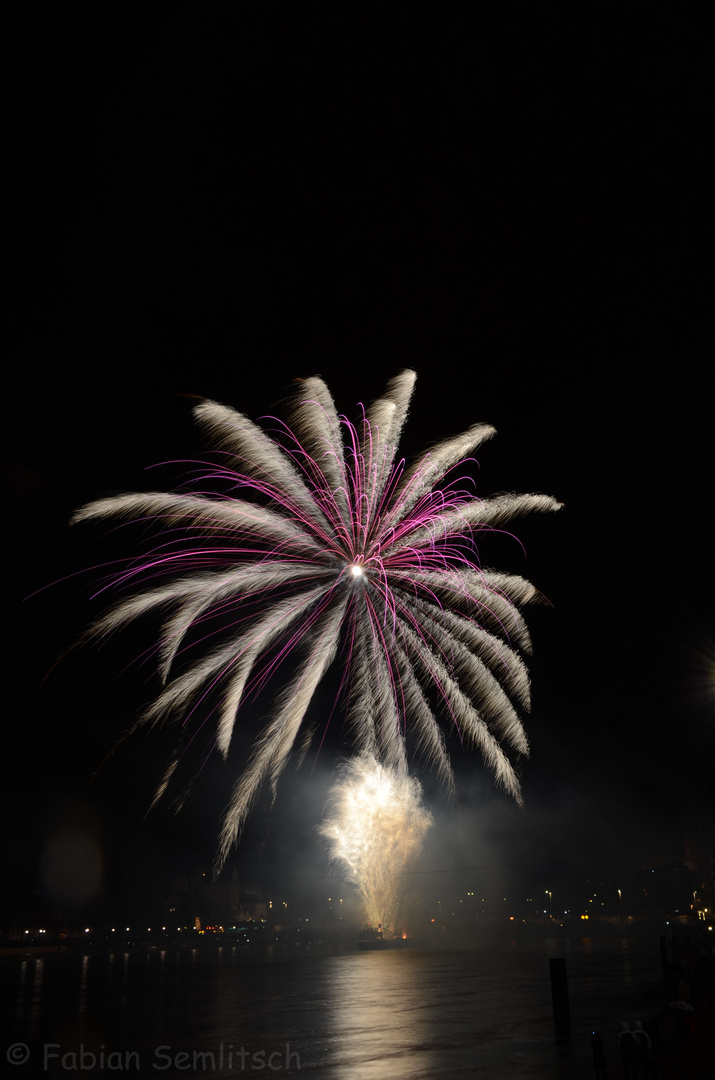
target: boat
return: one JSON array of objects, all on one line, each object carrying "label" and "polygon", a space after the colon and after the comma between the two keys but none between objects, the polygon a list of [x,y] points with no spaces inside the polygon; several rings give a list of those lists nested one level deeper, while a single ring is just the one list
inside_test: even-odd
[{"label": "boat", "polygon": [[368,925],[359,934],[357,945],[361,951],[379,951],[388,949],[405,947],[407,940],[398,930],[393,934],[384,932],[382,927],[379,923],[377,927]]}]

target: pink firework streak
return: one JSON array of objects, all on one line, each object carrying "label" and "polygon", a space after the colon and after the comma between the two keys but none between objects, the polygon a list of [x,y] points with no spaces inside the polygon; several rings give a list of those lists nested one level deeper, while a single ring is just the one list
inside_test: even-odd
[{"label": "pink firework streak", "polygon": [[[325,383],[318,376],[300,381],[286,421],[273,436],[241,414],[212,400],[199,403],[193,414],[217,450],[214,464],[202,464],[192,492],[129,494],[98,500],[77,511],[74,522],[113,517],[161,525],[163,542],[110,579],[107,589],[136,590],[97,619],[88,632],[99,639],[151,610],[167,613],[156,651],[163,689],[136,724],[159,724],[170,716],[186,722],[206,698],[216,702],[216,747],[226,757],[240,706],[263,689],[285,658],[292,657],[291,674],[274,703],[271,716],[235,786],[223,821],[217,865],[222,866],[266,780],[273,789],[294,747],[316,688],[338,657],[342,665],[340,695],[356,749],[406,776],[408,741],[451,788],[453,776],[440,719],[480,752],[500,784],[519,801],[520,785],[507,751],[517,756],[529,750],[519,713],[529,709],[529,679],[522,655],[531,649],[521,607],[542,597],[524,578],[478,567],[473,538],[476,533],[498,529],[522,514],[559,509],[558,501],[541,494],[501,495],[481,500],[450,484],[448,474],[495,432],[484,423],[439,444],[406,467],[396,452],[415,382],[413,371],[402,371],[356,425],[339,416]],[[177,672],[177,659],[187,648],[190,633],[197,658]],[[179,760],[173,757],[155,796],[161,797]]]}]

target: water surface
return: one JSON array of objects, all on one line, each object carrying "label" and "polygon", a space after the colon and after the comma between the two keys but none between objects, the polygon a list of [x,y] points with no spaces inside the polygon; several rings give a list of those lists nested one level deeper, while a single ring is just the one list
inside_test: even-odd
[{"label": "water surface", "polygon": [[[623,940],[598,949],[587,939],[574,945],[550,940],[534,950],[509,945],[498,951],[426,951],[409,948],[382,952],[336,951],[293,952],[279,947],[260,954],[238,948],[172,949],[83,956],[62,954],[1,958],[0,975],[4,1004],[2,1061],[6,1075],[107,1077],[111,1075],[225,1077],[304,1074],[319,1080],[426,1080],[433,1077],[579,1078],[593,1076],[589,1042],[593,1027],[602,1031],[609,1059],[614,1061],[619,1020],[648,1019],[662,1002],[641,996],[660,982],[658,944],[645,950]],[[566,957],[571,1021],[570,1041],[555,1040],[548,956]]]}]

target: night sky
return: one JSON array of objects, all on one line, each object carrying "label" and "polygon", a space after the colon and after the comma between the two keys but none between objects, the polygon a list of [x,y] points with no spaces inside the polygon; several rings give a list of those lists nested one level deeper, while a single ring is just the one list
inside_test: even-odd
[{"label": "night sky", "polygon": [[[73,509],[101,495],[173,485],[182,466],[146,467],[198,455],[203,445],[189,417],[194,396],[213,397],[255,418],[275,411],[296,376],[323,375],[341,411],[353,417],[402,366],[418,371],[417,388],[402,447],[407,455],[483,419],[499,432],[479,453],[478,491],[544,491],[564,501],[564,511],[516,524],[527,555],[506,539],[488,552],[493,565],[529,576],[554,605],[532,612],[534,709],[527,723],[533,754],[522,770],[526,810],[510,807],[475,754],[457,763],[464,804],[451,814],[427,779],[437,824],[424,868],[538,865],[554,875],[577,863],[681,852],[683,831],[712,818],[715,744],[715,641],[713,637],[711,299],[707,270],[705,48],[677,4],[597,4],[579,12],[544,3],[475,14],[473,5],[240,3],[64,6],[16,22],[6,41],[2,292],[6,610],[3,820],[7,847],[2,880],[17,896],[31,895],[48,837],[65,820],[99,837],[105,856],[105,896],[158,866],[211,865],[215,832],[233,777],[219,764],[209,766],[180,818],[163,811],[142,820],[169,745],[141,735],[121,744],[89,786],[89,778],[146,701],[148,670],[125,666],[153,642],[134,629],[103,650],[81,649],[42,679],[99,609],[89,598],[93,576],[79,571],[120,554],[96,530],[66,527]],[[286,782],[273,817],[260,808],[241,857],[263,874],[323,873],[324,858],[313,832],[339,748]]]}]

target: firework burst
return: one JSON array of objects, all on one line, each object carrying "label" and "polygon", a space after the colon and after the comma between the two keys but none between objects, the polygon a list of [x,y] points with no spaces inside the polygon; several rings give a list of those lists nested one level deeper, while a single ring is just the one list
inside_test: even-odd
[{"label": "firework burst", "polygon": [[[193,413],[216,450],[211,462],[199,466],[191,491],[121,495],[93,502],[76,512],[74,522],[113,518],[142,522],[161,534],[159,543],[116,573],[106,587],[128,593],[93,624],[88,634],[100,639],[150,611],[165,613],[157,651],[163,690],[136,723],[154,725],[171,718],[187,727],[194,717],[216,712],[215,746],[226,757],[240,708],[278,677],[279,666],[292,658],[272,712],[233,791],[224,819],[217,862],[220,867],[237,839],[264,781],[274,789],[300,734],[303,751],[315,732],[303,729],[309,704],[330,666],[340,658],[340,692],[354,748],[405,775],[408,750],[415,749],[450,787],[454,781],[443,730],[454,730],[463,744],[477,748],[503,788],[520,800],[519,782],[510,756],[526,755],[528,746],[520,715],[529,708],[529,680],[522,656],[531,647],[521,608],[541,596],[524,578],[478,567],[474,535],[497,529],[521,515],[560,507],[550,496],[504,494],[481,500],[449,480],[456,466],[495,433],[484,423],[441,443],[406,466],[396,453],[416,378],[406,370],[389,383],[384,394],[354,424],[339,416],[324,381],[316,377],[300,381],[286,417],[271,434],[241,414],[217,402],[203,401]],[[156,792],[161,797],[180,758],[174,756]]]},{"label": "firework burst", "polygon": [[328,842],[332,860],[356,887],[367,921],[373,925],[393,926],[399,910],[403,880],[410,863],[419,853],[424,837],[432,822],[431,814],[421,805],[421,788],[418,780],[384,766],[366,754],[360,754],[345,765],[342,774],[330,793],[329,817],[320,825],[319,832]]}]

